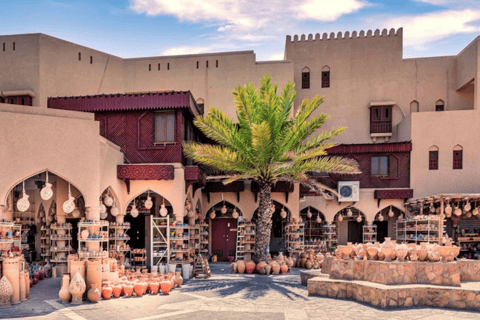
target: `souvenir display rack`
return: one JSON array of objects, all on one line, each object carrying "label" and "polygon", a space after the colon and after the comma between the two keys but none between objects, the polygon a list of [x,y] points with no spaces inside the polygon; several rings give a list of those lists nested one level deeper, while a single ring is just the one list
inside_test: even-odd
[{"label": "souvenir display rack", "polygon": [[377,241],[377,226],[375,225],[364,225],[363,228],[363,243],[365,243],[372,242],[372,243]]},{"label": "souvenir display rack", "polygon": [[127,243],[130,239],[126,232],[130,227],[130,223],[128,222],[119,223],[111,222],[109,228],[110,235],[109,236],[109,242],[110,252],[115,251],[122,253],[129,252],[130,248]]},{"label": "souvenir display rack", "polygon": [[170,229],[169,216],[165,217],[151,217],[151,246],[152,260],[151,258],[152,267],[156,267],[162,263],[170,263]]},{"label": "souvenir display rack", "polygon": [[[326,237],[324,234],[324,229],[321,222],[317,222],[316,219],[319,215],[320,212],[312,213],[312,217],[308,218],[308,212],[302,212],[301,215],[302,218],[305,223],[305,236],[304,247],[306,251],[313,249],[317,254],[318,252],[325,253],[327,250],[327,242],[325,241]],[[286,238],[285,236],[285,241],[287,241]],[[288,243],[285,244],[288,246]]]},{"label": "souvenir display rack", "polygon": [[40,254],[43,259],[47,259],[46,258],[51,256],[50,247],[51,249],[50,234],[50,228],[46,226],[42,226],[40,230],[40,244],[41,250]]},{"label": "souvenir display rack", "polygon": [[255,231],[256,227],[254,223],[248,222],[239,222],[237,228],[237,239],[236,256],[236,260],[245,259],[246,254],[252,255],[254,251],[255,237],[256,232]]},{"label": "souvenir display rack", "polygon": [[301,253],[305,251],[305,222],[295,222],[291,221],[286,223],[285,230],[285,241],[286,247],[289,253],[293,254],[294,253]]},{"label": "souvenir display rack", "polygon": [[441,244],[444,231],[444,225],[443,220],[440,220],[438,215],[416,215],[418,216],[409,217],[401,220],[397,220],[396,225],[396,229],[397,241],[402,243],[413,242],[415,243],[424,242],[436,243]]},{"label": "souvenir display rack", "polygon": [[[109,226],[108,221],[103,220],[97,221],[85,220],[87,221],[80,221],[77,226],[78,226],[78,248],[79,258],[101,258],[109,256],[108,252],[109,248]],[[89,250],[89,244],[93,243],[98,243],[98,249],[94,250],[93,251]]]},{"label": "souvenir display rack", "polygon": [[178,264],[185,263],[192,263],[193,261],[195,251],[191,248],[189,244],[190,240],[189,228],[188,224],[177,222],[170,222],[170,237],[169,241],[170,245],[170,254],[176,258],[174,258]]},{"label": "souvenir display rack", "polygon": [[332,249],[337,246],[338,236],[338,229],[336,224],[332,223],[325,223],[322,227],[323,231],[322,232],[324,236],[323,242],[324,240],[326,248],[328,250]]},{"label": "souvenir display rack", "polygon": [[206,222],[200,222],[199,224],[195,224],[189,227],[190,229],[190,247],[194,249],[196,254],[206,254],[209,252],[208,248],[209,244],[209,240],[208,225]]},{"label": "souvenir display rack", "polygon": [[0,242],[1,248],[5,250],[10,249],[13,244],[14,240],[13,237],[13,233],[14,223],[11,221],[1,221],[0,224]]},{"label": "souvenir display rack", "polygon": [[50,244],[51,262],[60,263],[67,263],[67,257],[70,253],[71,249],[72,237],[71,233],[72,229],[72,225],[69,223],[57,224],[55,223],[50,225]]},{"label": "souvenir display rack", "polygon": [[146,249],[132,249],[131,254],[132,252],[132,259],[131,257],[132,266],[135,267],[146,267],[146,260],[147,262],[146,253]]}]

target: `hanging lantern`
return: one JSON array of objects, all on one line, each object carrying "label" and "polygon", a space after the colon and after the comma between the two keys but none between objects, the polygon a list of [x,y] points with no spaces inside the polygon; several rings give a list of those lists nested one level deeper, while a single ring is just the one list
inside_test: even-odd
[{"label": "hanging lantern", "polygon": [[431,213],[435,213],[436,210],[433,203],[431,203],[429,208]]},{"label": "hanging lantern", "polygon": [[322,221],[322,220],[317,213],[317,215],[316,221],[319,225]]},{"label": "hanging lantern", "polygon": [[29,197],[25,190],[25,181],[23,181],[23,194],[22,198],[17,201],[17,208],[20,212],[24,212],[27,211],[30,205],[30,203],[28,199]]},{"label": "hanging lantern", "polygon": [[189,210],[191,210],[192,206],[190,201],[187,200],[186,205],[187,212]]},{"label": "hanging lantern", "polygon": [[272,203],[271,207],[271,211],[274,212],[276,209],[275,205]]},{"label": "hanging lantern", "polygon": [[312,218],[312,214],[309,208],[307,212],[307,216],[310,220]]},{"label": "hanging lantern", "polygon": [[111,215],[114,217],[116,217],[120,212],[120,211],[116,205],[115,203],[114,203],[110,210]]},{"label": "hanging lantern", "polygon": [[343,220],[343,215],[340,214],[337,219],[338,222],[342,222]]},{"label": "hanging lantern", "polygon": [[46,201],[52,198],[53,195],[52,184],[48,182],[48,170],[46,173],[46,181],[45,186],[41,189],[40,194],[41,198]]},{"label": "hanging lantern", "polygon": [[445,208],[445,213],[447,217],[451,216],[452,212],[452,208],[449,203],[448,203],[446,207]]},{"label": "hanging lantern", "polygon": [[462,211],[457,205],[454,211],[454,214],[457,216],[461,216],[462,212]]},{"label": "hanging lantern", "polygon": [[213,219],[211,220],[215,219],[216,216],[215,211],[212,211],[210,214],[210,219]]},{"label": "hanging lantern", "polygon": [[195,218],[195,212],[193,210],[189,210],[187,214],[189,218]]},{"label": "hanging lantern", "polygon": [[153,204],[153,203],[150,196],[149,197],[149,193],[147,196],[147,200],[144,203],[144,207],[149,210],[150,209],[152,208]]},{"label": "hanging lantern", "polygon": [[225,204],[224,204],[221,209],[222,210],[220,210],[222,214],[226,214],[227,212],[227,208]]},{"label": "hanging lantern", "polygon": [[479,211],[478,207],[475,207],[472,211],[472,215],[474,215],[474,216],[478,215]]},{"label": "hanging lantern", "polygon": [[378,218],[378,222],[379,220],[380,222],[384,221],[384,218],[382,214],[380,214]]},{"label": "hanging lantern", "polygon": [[394,210],[393,212],[392,207],[390,207],[388,214],[389,217],[392,218],[394,217]]},{"label": "hanging lantern", "polygon": [[348,207],[347,213],[347,217],[352,217],[353,215],[353,213],[351,209],[349,208]]},{"label": "hanging lantern", "polygon": [[111,198],[108,194],[106,195],[105,195],[104,199],[104,203],[107,207],[111,207],[113,205],[114,201],[112,197]]},{"label": "hanging lantern", "polygon": [[136,206],[135,200],[134,199],[132,209],[130,211],[130,215],[134,218],[136,218],[139,214],[139,212]]},{"label": "hanging lantern", "polygon": [[283,207],[282,208],[280,212],[280,214],[283,220],[284,219],[287,217],[287,213]]},{"label": "hanging lantern", "polygon": [[465,208],[463,208],[465,212],[469,212],[471,209],[471,205],[468,201],[467,204],[463,207]]},{"label": "hanging lantern", "polygon": [[79,209],[77,208],[75,208],[72,213],[73,214],[71,214],[73,218],[77,218],[80,217],[81,213]]},{"label": "hanging lantern", "polygon": [[467,218],[471,218],[472,217],[472,213],[470,212],[466,212],[468,213],[464,216]]},{"label": "hanging lantern", "polygon": [[236,219],[240,216],[239,215],[237,211],[235,207],[232,212],[232,218]]},{"label": "hanging lantern", "polygon": [[360,216],[358,216],[356,220],[358,223],[362,222],[362,217]]},{"label": "hanging lantern", "polygon": [[70,184],[69,182],[69,191],[68,200],[67,200],[64,202],[62,207],[64,212],[67,214],[72,213],[75,208],[75,204],[74,202],[75,198],[71,195],[71,191]]},{"label": "hanging lantern", "polygon": [[168,210],[166,209],[165,202],[165,198],[163,198],[163,202],[159,211],[159,212],[162,217],[164,217],[168,214]]}]

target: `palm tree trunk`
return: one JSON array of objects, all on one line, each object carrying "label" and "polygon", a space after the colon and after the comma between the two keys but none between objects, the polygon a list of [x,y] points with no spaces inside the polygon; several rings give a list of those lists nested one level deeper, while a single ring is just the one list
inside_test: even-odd
[{"label": "palm tree trunk", "polygon": [[260,194],[259,198],[260,202],[257,214],[256,229],[255,253],[254,253],[256,261],[265,261],[267,257],[267,248],[270,243],[272,226],[272,216],[273,212],[271,209],[271,185],[267,184],[260,184]]}]

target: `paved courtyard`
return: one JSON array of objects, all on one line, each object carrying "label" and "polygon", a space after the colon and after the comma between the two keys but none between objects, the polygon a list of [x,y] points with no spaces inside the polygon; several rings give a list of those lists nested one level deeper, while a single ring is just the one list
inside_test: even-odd
[{"label": "paved courtyard", "polygon": [[0,319],[50,319],[81,320],[86,319],[117,320],[140,319],[144,320],[163,319],[179,320],[184,319],[233,319],[237,320],[254,319],[266,320],[271,319],[388,319],[397,320],[422,319],[480,319],[480,313],[443,309],[420,308],[386,311],[350,301],[315,297],[309,297],[305,287],[300,286],[299,269],[295,269],[292,274],[282,276],[234,275],[229,273],[229,264],[219,263],[211,266],[214,276],[209,279],[196,279],[188,281],[182,288],[173,290],[169,296],[150,296],[114,299],[93,304],[85,303],[79,306],[63,305],[58,299],[58,291],[60,287],[60,279],[48,279],[40,282],[32,291],[30,300],[7,309],[0,309]]}]

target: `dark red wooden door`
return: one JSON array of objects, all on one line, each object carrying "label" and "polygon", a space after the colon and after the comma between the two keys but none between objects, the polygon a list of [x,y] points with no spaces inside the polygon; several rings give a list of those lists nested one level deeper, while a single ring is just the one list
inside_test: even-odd
[{"label": "dark red wooden door", "polygon": [[228,260],[228,256],[235,256],[236,244],[236,237],[237,219],[214,219],[212,226],[212,251],[213,255],[217,255],[217,259],[220,261],[224,261]]}]

